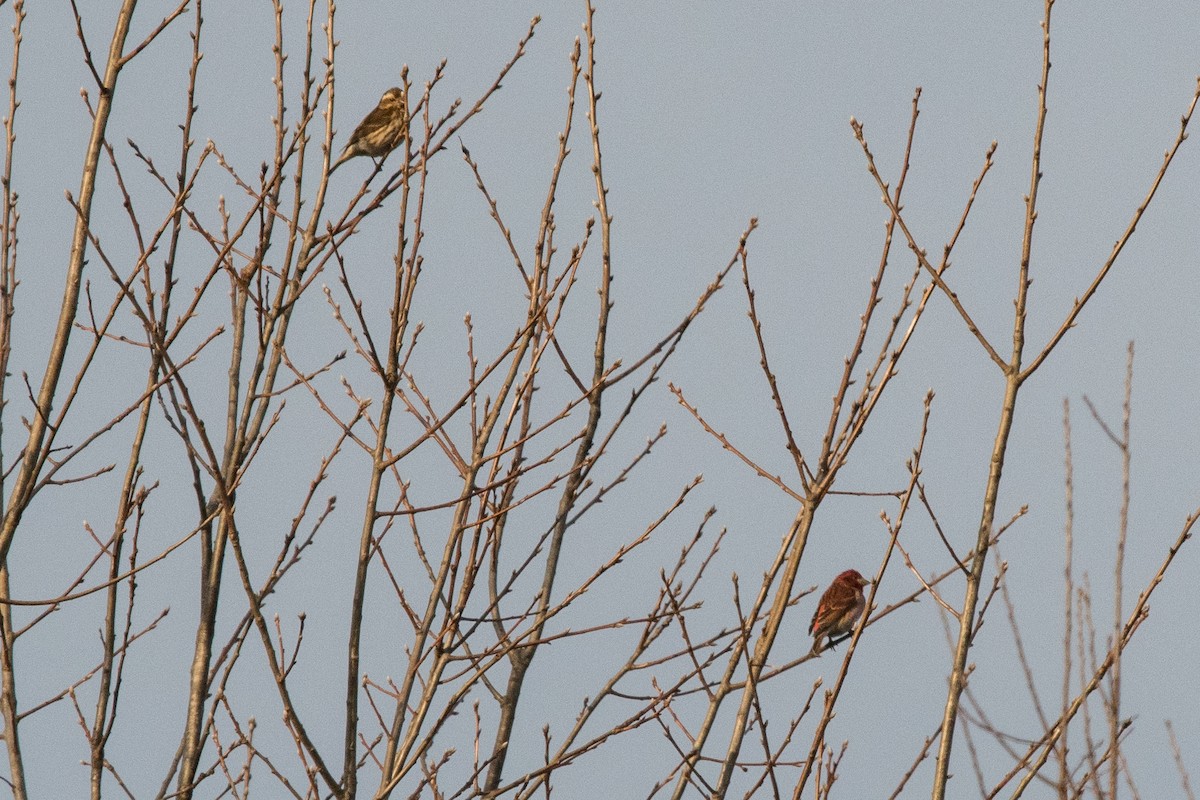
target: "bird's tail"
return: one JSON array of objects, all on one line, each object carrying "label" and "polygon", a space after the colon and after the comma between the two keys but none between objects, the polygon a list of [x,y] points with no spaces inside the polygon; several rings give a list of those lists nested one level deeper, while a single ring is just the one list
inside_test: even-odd
[{"label": "bird's tail", "polygon": [[330,166],[329,173],[330,174],[346,161],[353,157],[355,154],[347,147],[341,154],[335,162]]}]

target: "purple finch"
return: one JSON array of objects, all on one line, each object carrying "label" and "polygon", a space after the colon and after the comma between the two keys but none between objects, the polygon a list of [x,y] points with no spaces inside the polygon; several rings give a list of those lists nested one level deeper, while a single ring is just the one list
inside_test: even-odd
[{"label": "purple finch", "polygon": [[858,571],[852,569],[845,571],[838,575],[822,595],[809,627],[809,632],[814,638],[812,653],[820,650],[822,639],[828,637],[830,642],[836,637],[851,633],[865,609],[867,602],[862,588],[869,583]]},{"label": "purple finch", "polygon": [[330,168],[331,172],[350,158],[365,154],[375,160],[384,157],[408,137],[408,113],[405,90],[395,86],[386,91],[377,105],[360,123],[355,129],[338,159]]}]

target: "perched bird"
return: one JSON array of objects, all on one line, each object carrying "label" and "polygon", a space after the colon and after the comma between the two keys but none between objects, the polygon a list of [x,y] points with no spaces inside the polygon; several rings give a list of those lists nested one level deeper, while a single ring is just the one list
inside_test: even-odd
[{"label": "perched bird", "polygon": [[405,91],[397,86],[386,90],[376,107],[361,121],[352,134],[338,159],[330,168],[330,173],[347,160],[356,156],[365,155],[375,159],[384,157],[408,137],[408,112]]},{"label": "perched bird", "polygon": [[825,591],[821,597],[809,627],[809,632],[814,638],[812,653],[820,650],[822,639],[828,637],[831,643],[833,638],[850,633],[865,610],[866,604],[863,587],[870,583],[857,570],[850,569],[839,574]]}]

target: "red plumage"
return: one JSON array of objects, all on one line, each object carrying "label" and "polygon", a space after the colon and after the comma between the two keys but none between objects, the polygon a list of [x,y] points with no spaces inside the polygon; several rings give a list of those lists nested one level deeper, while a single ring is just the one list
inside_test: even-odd
[{"label": "red plumage", "polygon": [[822,639],[828,637],[831,642],[833,638],[851,633],[865,609],[867,602],[862,588],[870,583],[857,570],[850,569],[838,575],[822,595],[809,627],[809,633],[814,637],[813,652],[820,650]]}]

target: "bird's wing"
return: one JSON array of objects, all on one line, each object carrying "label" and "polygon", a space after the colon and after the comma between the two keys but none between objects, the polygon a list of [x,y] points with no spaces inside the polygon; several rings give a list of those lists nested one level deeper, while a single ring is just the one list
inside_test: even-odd
[{"label": "bird's wing", "polygon": [[381,105],[376,107],[370,112],[364,118],[355,129],[348,141],[353,143],[364,137],[369,131],[377,129],[386,125],[392,113]]},{"label": "bird's wing", "polygon": [[856,601],[857,591],[848,584],[839,580],[831,584],[821,597],[809,627],[809,633],[814,634],[819,622],[829,618],[831,614],[838,614],[841,610],[852,606]]}]

